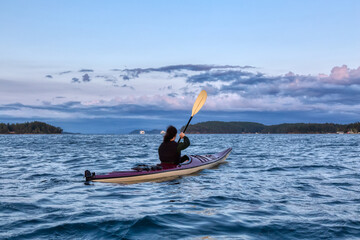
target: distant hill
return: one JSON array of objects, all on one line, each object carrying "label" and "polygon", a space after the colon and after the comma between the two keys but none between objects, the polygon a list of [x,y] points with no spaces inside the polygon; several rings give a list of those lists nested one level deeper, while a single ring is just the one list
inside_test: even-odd
[{"label": "distant hill", "polygon": [[[159,133],[163,130],[156,129],[152,129],[154,130],[144,130],[145,132],[145,134],[161,134]],[[142,130],[138,129],[133,131],[132,131],[128,134],[140,134],[140,131]]]},{"label": "distant hill", "polygon": [[[187,133],[214,133],[218,134],[231,133],[246,133],[244,132],[250,133],[261,132],[266,126],[262,124],[258,123],[250,122],[231,122],[211,121],[207,121],[209,122],[204,122],[195,124],[193,125],[189,125],[187,129]],[[182,132],[184,128],[184,125],[181,129]]]},{"label": "distant hill", "polygon": [[[299,123],[272,125],[266,125],[258,123],[252,122],[231,122],[211,121],[203,122],[192,125],[189,126],[186,132],[191,134],[228,134],[251,133],[335,133],[339,132],[350,133],[360,133],[360,122],[349,124],[339,124],[327,123],[323,124],[313,123]],[[181,129],[183,132],[185,125]]]},{"label": "distant hill", "polygon": [[0,123],[0,134],[60,134],[64,131],[61,128],[50,125],[43,122],[40,122],[36,121],[34,122],[18,123],[14,124],[10,124]]}]

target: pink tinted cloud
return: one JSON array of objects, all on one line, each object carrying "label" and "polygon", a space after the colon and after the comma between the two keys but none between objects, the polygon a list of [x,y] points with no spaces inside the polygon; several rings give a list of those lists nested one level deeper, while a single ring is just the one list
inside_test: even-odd
[{"label": "pink tinted cloud", "polygon": [[335,81],[343,81],[348,79],[349,77],[349,69],[346,64],[341,67],[337,67],[339,66],[334,67],[331,71],[330,78]]},{"label": "pink tinted cloud", "polygon": [[331,70],[331,74],[329,76],[322,74],[318,75],[321,81],[333,84],[343,85],[358,84],[360,83],[360,66],[356,69],[351,69],[346,65],[342,65],[341,67],[337,66],[336,66]]},{"label": "pink tinted cloud", "polygon": [[360,77],[360,67],[359,67],[356,69],[350,70],[349,74],[350,76],[350,78],[354,79],[358,79],[359,81]]}]

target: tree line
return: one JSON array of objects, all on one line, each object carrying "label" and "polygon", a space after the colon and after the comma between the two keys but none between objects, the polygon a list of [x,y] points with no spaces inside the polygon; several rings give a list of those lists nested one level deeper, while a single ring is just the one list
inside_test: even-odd
[{"label": "tree line", "polygon": [[0,134],[61,134],[63,131],[63,129],[47,124],[43,122],[34,121],[34,122],[19,123],[11,124],[0,123]]},{"label": "tree line", "polygon": [[[277,134],[286,133],[297,133],[302,134],[306,133],[311,134],[338,133],[360,133],[360,122],[353,123],[349,124],[342,124],[326,123],[322,124],[316,123],[289,123],[274,125],[266,125],[258,123],[252,122],[229,122],[211,121],[203,122],[188,126],[187,133],[211,133],[222,134],[231,133],[235,134],[240,133],[279,133]],[[183,132],[184,126],[181,129]]]}]

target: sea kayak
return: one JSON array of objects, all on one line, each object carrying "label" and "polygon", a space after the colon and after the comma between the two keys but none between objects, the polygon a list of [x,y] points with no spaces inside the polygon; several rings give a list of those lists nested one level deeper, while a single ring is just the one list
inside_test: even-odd
[{"label": "sea kayak", "polygon": [[88,170],[85,171],[85,175],[86,181],[102,182],[115,183],[128,183],[148,181],[156,180],[164,178],[170,178],[185,175],[191,174],[207,168],[211,168],[225,161],[233,148],[229,148],[219,153],[208,155],[188,155],[188,160],[178,165],[174,165],[170,167],[164,167],[159,164],[155,166],[140,165],[132,170],[128,171],[120,171],[112,172],[107,174],[99,175],[92,173]]}]

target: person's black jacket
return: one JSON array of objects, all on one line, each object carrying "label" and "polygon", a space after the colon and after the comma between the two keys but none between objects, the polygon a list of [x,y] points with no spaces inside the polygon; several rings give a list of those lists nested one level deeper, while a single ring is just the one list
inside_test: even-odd
[{"label": "person's black jacket", "polygon": [[178,164],[183,161],[181,161],[181,150],[183,150],[187,148],[190,144],[190,139],[189,141],[188,137],[184,136],[183,140],[185,141],[178,143],[175,141],[163,142],[159,147],[158,151],[160,160],[163,163],[167,163]]}]

